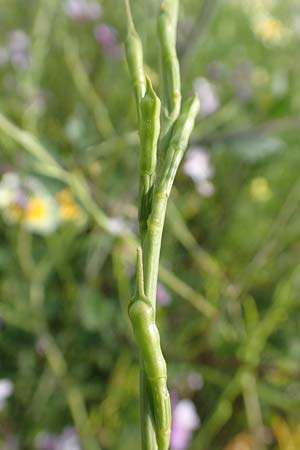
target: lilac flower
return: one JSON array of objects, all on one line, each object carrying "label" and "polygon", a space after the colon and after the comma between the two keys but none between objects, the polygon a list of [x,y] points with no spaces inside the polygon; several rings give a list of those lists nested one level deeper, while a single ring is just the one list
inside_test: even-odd
[{"label": "lilac flower", "polygon": [[9,53],[10,60],[13,65],[22,69],[26,69],[29,65],[30,59],[29,51],[30,45],[30,40],[28,36],[25,31],[21,30],[13,30],[9,35],[7,48]]},{"label": "lilac flower", "polygon": [[5,407],[6,399],[11,396],[11,395],[13,391],[13,384],[10,380],[6,379],[1,379],[0,382],[0,410],[1,410]]},{"label": "lilac flower", "polygon": [[76,431],[73,427],[66,427],[60,435],[55,434],[46,432],[39,433],[36,439],[36,448],[39,450],[81,450],[81,447],[79,441],[78,435]]},{"label": "lilac flower", "polygon": [[64,8],[66,15],[75,20],[80,21],[89,21],[96,20],[100,17],[101,13],[101,9],[100,5],[97,1],[93,0],[66,0]]},{"label": "lilac flower", "polygon": [[37,435],[35,442],[36,444],[36,448],[39,450],[56,450],[57,440],[58,440],[56,436],[54,434],[46,432],[42,432]]},{"label": "lilac flower", "polygon": [[15,205],[23,210],[25,210],[26,207],[28,202],[28,198],[25,192],[20,189],[19,189],[15,191],[14,201]]},{"label": "lilac flower", "polygon": [[118,36],[116,30],[112,27],[108,25],[104,24],[96,25],[94,32],[95,38],[97,42],[101,47],[106,55],[113,59],[119,58],[121,54],[121,50],[120,46],[118,42]]},{"label": "lilac flower", "polygon": [[81,449],[78,436],[76,430],[72,427],[66,427],[63,432],[59,438],[58,443],[55,450],[81,450]]},{"label": "lilac flower", "polygon": [[171,302],[171,297],[169,292],[166,288],[162,283],[158,282],[157,289],[157,300],[160,305],[165,306],[170,304]]},{"label": "lilac flower", "polygon": [[214,170],[211,164],[210,157],[206,150],[201,147],[190,147],[186,155],[184,164],[183,169],[186,175],[190,176],[194,182],[196,186],[198,192],[205,197],[211,196],[214,192],[214,186],[210,180],[214,174]]},{"label": "lilac flower", "polygon": [[191,439],[193,431],[200,425],[200,419],[198,415],[195,407],[192,401],[188,399],[183,399],[178,402],[175,406],[173,410],[172,426],[171,435],[171,446],[172,450],[185,450],[187,449]]},{"label": "lilac flower", "polygon": [[214,85],[210,81],[205,78],[200,77],[195,79],[193,85],[195,93],[199,97],[200,103],[200,114],[204,117],[212,114],[218,110],[219,106],[219,99],[216,91]]}]

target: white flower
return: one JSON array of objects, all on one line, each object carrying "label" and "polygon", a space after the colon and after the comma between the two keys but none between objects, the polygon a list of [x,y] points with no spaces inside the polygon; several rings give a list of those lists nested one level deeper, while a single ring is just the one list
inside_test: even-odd
[{"label": "white flower", "polygon": [[129,231],[129,229],[128,227],[122,218],[117,217],[113,217],[109,219],[109,224],[111,233],[115,235],[118,235]]},{"label": "white flower", "polygon": [[254,31],[258,38],[262,40],[265,44],[274,45],[278,45],[285,44],[289,39],[291,35],[289,29],[285,27],[285,25],[278,19],[268,14],[262,14],[256,18],[253,25]]},{"label": "white flower", "polygon": [[65,0],[65,13],[70,17],[76,20],[95,20],[99,18],[101,14],[101,9],[100,5],[97,1],[91,0]]},{"label": "white flower", "polygon": [[68,428],[65,428],[61,436],[60,436],[55,450],[81,450],[81,447],[79,441],[78,436],[75,429],[71,427],[66,427]]},{"label": "white flower", "polygon": [[220,104],[218,96],[216,90],[214,86],[210,81],[202,77],[200,77],[195,79],[193,84],[194,90],[200,101],[200,115],[204,116],[204,117],[212,114],[218,110]]},{"label": "white flower", "polygon": [[294,19],[293,27],[294,31],[297,35],[300,35],[300,14],[298,14]]},{"label": "white flower", "polygon": [[171,446],[172,450],[187,450],[192,436],[193,431],[200,425],[200,419],[198,415],[195,407],[192,401],[188,399],[183,399],[176,404],[173,411],[172,423],[171,438]]},{"label": "white flower", "polygon": [[25,177],[23,180],[17,173],[10,172],[3,175],[0,185],[0,207],[3,211],[3,215],[8,223],[19,223],[30,231],[43,235],[51,233],[59,226],[58,208],[57,203],[44,186],[39,180],[33,177]]},{"label": "white flower", "polygon": [[209,197],[213,195],[215,191],[215,188],[212,182],[205,180],[206,181],[201,181],[197,183],[196,184],[196,188],[199,193],[200,194],[204,197]]},{"label": "white flower", "polygon": [[9,172],[5,174],[4,174],[1,180],[0,185],[0,208],[3,209],[9,206],[10,203],[12,202],[15,195],[18,190],[19,190],[21,183],[20,177],[15,173],[13,172]]},{"label": "white flower", "polygon": [[214,170],[211,165],[210,160],[210,156],[204,148],[200,147],[191,147],[187,152],[183,168],[184,172],[189,176],[195,181],[199,182],[200,181],[204,181],[210,178],[214,175]]},{"label": "white flower", "polygon": [[53,198],[49,195],[43,195],[37,196],[33,195],[28,201],[24,215],[23,221],[24,227],[30,231],[35,232],[38,234],[45,235],[51,234],[57,228],[59,223],[58,216],[58,210],[57,205]]},{"label": "white flower", "polygon": [[200,424],[200,420],[193,402],[188,399],[184,399],[179,401],[176,406],[173,413],[173,421],[180,423],[182,427],[189,430],[193,430],[197,428]]},{"label": "white flower", "polygon": [[210,180],[214,174],[214,169],[211,164],[210,156],[204,148],[200,147],[191,147],[187,152],[184,164],[183,169],[186,175],[190,176],[193,180],[196,186],[197,191],[202,195],[206,197],[211,196],[214,192],[214,185]]},{"label": "white flower", "polygon": [[5,404],[7,398],[10,397],[13,391],[13,384],[10,380],[6,379],[1,379],[0,382],[0,410],[2,410],[4,408]]},{"label": "white flower", "polygon": [[12,189],[16,189],[20,187],[21,182],[20,178],[18,174],[14,172],[8,172],[4,174],[1,181],[1,186],[2,184]]}]

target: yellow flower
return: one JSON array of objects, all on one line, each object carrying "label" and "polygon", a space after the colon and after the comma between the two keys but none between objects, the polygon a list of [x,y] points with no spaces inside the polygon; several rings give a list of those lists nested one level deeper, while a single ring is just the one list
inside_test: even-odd
[{"label": "yellow flower", "polygon": [[267,44],[281,44],[287,36],[287,31],[285,27],[281,21],[269,15],[264,16],[257,18],[254,24],[254,28],[255,32],[259,38]]},{"label": "yellow flower", "polygon": [[32,221],[38,221],[43,220],[45,216],[47,213],[47,206],[43,198],[33,197],[29,202],[27,206],[27,208],[25,212],[25,220]]},{"label": "yellow flower", "polygon": [[266,178],[262,177],[256,177],[251,181],[250,186],[250,194],[253,199],[260,202],[265,202],[269,200],[272,196],[272,192],[270,188],[269,184]]},{"label": "yellow flower", "polygon": [[24,212],[23,221],[23,225],[31,231],[37,232],[41,234],[48,234],[52,232],[56,229],[58,224],[57,215],[57,211],[55,203],[50,196],[41,196],[33,195],[29,199]]},{"label": "yellow flower", "polygon": [[61,220],[64,221],[75,221],[82,217],[82,212],[80,208],[76,202],[75,202],[73,197],[71,193],[68,189],[65,189],[57,193],[57,198],[59,210],[59,215]]}]

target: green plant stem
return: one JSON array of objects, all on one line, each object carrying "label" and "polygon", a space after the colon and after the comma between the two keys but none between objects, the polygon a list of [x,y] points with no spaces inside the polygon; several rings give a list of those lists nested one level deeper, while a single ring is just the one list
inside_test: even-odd
[{"label": "green plant stem", "polygon": [[65,60],[75,85],[79,94],[93,113],[97,130],[104,139],[109,138],[115,134],[115,131],[107,108],[104,102],[90,80],[80,56],[76,43],[71,39],[67,33],[61,33],[61,39],[63,46]]},{"label": "green plant stem", "polygon": [[218,404],[211,416],[196,435],[191,445],[190,450],[206,450],[209,446],[213,438],[230,418],[232,414],[232,405],[237,396],[243,391],[243,379],[249,372],[254,373],[259,363],[260,357],[269,337],[279,326],[282,321],[287,318],[288,314],[295,306],[295,295],[299,288],[300,278],[300,269],[298,265],[290,278],[279,284],[274,294],[272,305],[265,314],[259,325],[255,327],[245,342],[241,344],[237,353],[241,360],[243,365],[237,370],[220,397]]},{"label": "green plant stem", "polygon": [[0,114],[0,131],[2,131],[8,136],[15,141],[22,145],[29,153],[40,161],[44,163],[52,168],[56,171],[59,176],[64,177],[65,171],[61,168],[53,157],[47,151],[39,141],[30,133],[21,129],[14,124],[1,113]]},{"label": "green plant stem", "polygon": [[[177,170],[182,158],[194,125],[195,118],[199,110],[199,103],[197,98],[191,98],[184,104],[181,114],[175,124],[171,140],[168,149],[162,174],[153,197],[151,213],[147,221],[147,231],[144,239],[142,243],[145,268],[145,278],[144,283],[145,295],[151,302],[155,317],[156,305],[156,295],[161,243],[164,224],[168,200]],[[153,414],[149,402],[149,396],[146,388],[147,384],[147,378],[143,367],[141,373],[141,416],[142,438],[142,450],[156,450],[153,426]]]},{"label": "green plant stem", "polygon": [[216,316],[218,312],[217,308],[213,305],[201,294],[196,291],[191,287],[179,278],[173,273],[169,271],[164,267],[160,264],[159,273],[159,278],[168,288],[172,290],[179,296],[185,299],[198,311],[206,317],[210,319]]},{"label": "green plant stem", "polygon": [[[46,66],[46,61],[49,50],[49,42],[52,42],[51,39],[57,16],[57,12],[60,1],[58,0],[44,0],[39,2],[39,6],[33,23],[31,55],[31,62],[29,68],[24,73],[22,85],[26,97],[30,98],[31,95],[40,95],[41,82]],[[26,108],[22,117],[23,127],[37,134],[38,132],[38,123],[42,115],[42,109],[36,108]]]},{"label": "green plant stem", "polygon": [[168,199],[168,194],[163,192],[158,191],[154,194],[152,211],[148,223],[148,230],[143,248],[145,261],[145,294],[151,301],[154,311],[156,310],[156,294],[159,262],[162,236]]},{"label": "green plant stem", "polygon": [[36,333],[43,343],[43,350],[48,364],[52,372],[61,385],[63,389],[73,420],[82,442],[83,450],[101,450],[92,432],[89,419],[84,400],[74,381],[70,379],[68,372],[67,364],[63,355],[50,332],[48,327],[44,310],[45,281],[50,271],[50,266],[44,262],[36,263],[32,257],[31,236],[21,229],[18,239],[18,246],[17,251],[20,265],[24,274],[29,284],[29,307],[31,315],[36,319],[37,327],[30,331]]}]

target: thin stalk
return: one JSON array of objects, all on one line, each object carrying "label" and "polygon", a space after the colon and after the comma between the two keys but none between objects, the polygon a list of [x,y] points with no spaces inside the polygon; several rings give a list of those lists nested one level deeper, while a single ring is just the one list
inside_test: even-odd
[{"label": "thin stalk", "polygon": [[[42,262],[38,264],[33,260],[30,235],[22,232],[18,238],[18,253],[19,263],[26,278],[29,284],[29,306],[30,314],[37,319],[37,327],[29,331],[36,333],[43,342],[43,348],[47,362],[52,372],[61,385],[63,389],[69,409],[82,442],[83,450],[101,450],[91,430],[89,418],[85,403],[80,391],[74,382],[69,377],[67,364],[63,354],[56,343],[48,328],[47,322],[44,309],[45,285],[46,278],[49,273],[50,267]],[[30,270],[26,269],[29,262]],[[24,246],[23,240],[27,241]]]},{"label": "thin stalk", "polygon": [[199,103],[197,98],[193,97],[186,102],[176,123],[174,129],[170,142],[161,179],[153,198],[152,212],[148,220],[148,229],[143,247],[145,268],[145,291],[146,295],[150,300],[155,312],[156,304],[156,293],[160,252],[162,236],[168,200],[177,170],[186,149],[190,135],[194,126],[194,122],[199,110]]},{"label": "thin stalk", "polygon": [[180,112],[181,100],[181,87],[179,61],[178,60],[176,50],[176,35],[179,4],[179,0],[163,0],[161,4],[160,12],[157,25],[161,52],[161,66],[162,80],[164,95],[164,105],[163,109],[165,122],[162,137],[167,136],[172,126],[176,120]]},{"label": "thin stalk", "polygon": [[260,357],[269,337],[279,326],[282,321],[295,306],[295,295],[299,288],[300,278],[300,269],[298,265],[290,278],[281,283],[274,294],[270,307],[261,321],[259,325],[255,327],[245,342],[241,344],[237,354],[240,358],[243,364],[235,373],[230,382],[223,392],[217,406],[212,414],[195,437],[191,445],[190,450],[203,450],[208,448],[213,438],[230,418],[232,414],[232,405],[237,396],[243,391],[243,379],[250,369],[253,374],[259,363]]},{"label": "thin stalk", "polygon": [[66,172],[60,167],[56,161],[37,139],[30,133],[21,129],[15,125],[0,112],[0,131],[4,132],[8,136],[12,139],[20,144],[33,156],[46,165],[54,168],[61,177],[65,177],[64,176]]},{"label": "thin stalk", "polygon": [[107,108],[103,100],[95,88],[90,80],[80,56],[76,43],[71,39],[67,33],[61,33],[61,37],[65,60],[74,83],[79,93],[93,113],[97,129],[102,137],[106,139],[111,137],[116,133],[113,125]]},{"label": "thin stalk", "polygon": [[[151,302],[155,317],[156,305],[156,295],[159,264],[162,236],[165,219],[167,204],[170,193],[178,167],[185,151],[199,108],[199,103],[197,98],[192,98],[187,101],[182,110],[181,114],[176,123],[166,158],[165,164],[161,179],[154,195],[152,205],[152,210],[147,222],[147,230],[143,244],[145,271],[145,283],[144,287],[146,296]],[[142,438],[142,450],[156,450],[157,446],[153,442],[153,415],[149,401],[149,397],[147,389],[147,379],[144,368],[142,368],[141,375],[141,416]]]},{"label": "thin stalk", "polygon": [[159,272],[159,278],[169,289],[173,290],[175,294],[183,298],[189,302],[192,306],[204,316],[210,319],[216,316],[218,312],[217,308],[212,304],[201,294],[194,290],[194,289],[179,278],[173,273],[169,271],[164,267],[160,265]]},{"label": "thin stalk", "polygon": [[[127,37],[125,45],[128,66],[135,93],[141,142],[139,173],[140,179],[139,192],[139,223],[141,247],[138,252],[137,267],[137,290],[129,306],[129,315],[140,352],[140,388],[141,398],[140,405],[142,450],[168,450],[170,439],[171,415],[170,401],[167,386],[167,367],[161,350],[159,332],[155,322],[157,281],[162,237],[168,200],[176,173],[189,139],[199,107],[198,98],[189,99],[184,105],[180,114],[181,102],[180,75],[179,65],[176,53],[176,32],[179,0],[162,0],[158,22],[158,30],[161,47],[161,61],[164,95],[164,126],[162,132],[160,125],[160,101],[154,91],[150,81],[144,74],[142,45],[134,26],[129,0],[125,0],[127,19]],[[157,165],[157,149],[160,137],[160,158]]]},{"label": "thin stalk", "polygon": [[144,97],[146,90],[146,79],[144,71],[143,62],[143,50],[141,41],[135,29],[131,11],[130,4],[129,0],[125,0],[125,4],[127,19],[127,36],[125,44],[126,57],[131,78],[132,83],[134,88],[137,105],[138,113],[140,118],[140,100]]}]

